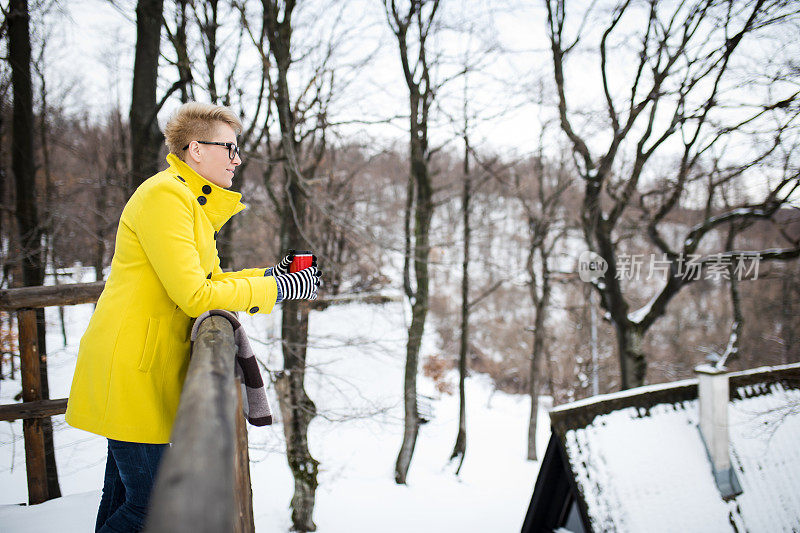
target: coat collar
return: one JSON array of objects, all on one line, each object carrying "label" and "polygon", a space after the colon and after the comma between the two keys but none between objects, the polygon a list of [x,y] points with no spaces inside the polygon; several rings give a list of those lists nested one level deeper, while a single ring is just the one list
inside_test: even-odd
[{"label": "coat collar", "polygon": [[187,164],[171,153],[166,158],[170,166],[166,171],[189,188],[192,194],[201,206],[212,224],[215,230],[219,230],[232,216],[246,208],[245,204],[241,203],[241,194],[218,186],[205,179]]}]

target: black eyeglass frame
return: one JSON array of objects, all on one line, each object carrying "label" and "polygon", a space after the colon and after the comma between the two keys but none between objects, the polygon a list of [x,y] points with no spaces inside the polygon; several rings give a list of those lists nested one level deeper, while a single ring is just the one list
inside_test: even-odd
[{"label": "black eyeglass frame", "polygon": [[[237,155],[241,158],[240,147],[234,143],[228,142],[222,142],[200,141],[195,141],[200,144],[213,145],[223,146],[228,148],[228,152],[230,160],[233,161]],[[183,148],[184,151],[188,149],[190,145],[190,143]]]}]

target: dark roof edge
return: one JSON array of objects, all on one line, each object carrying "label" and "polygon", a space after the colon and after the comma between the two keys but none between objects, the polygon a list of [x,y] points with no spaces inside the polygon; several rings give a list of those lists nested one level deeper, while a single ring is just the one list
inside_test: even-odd
[{"label": "dark roof edge", "polygon": [[564,517],[563,513],[568,513],[570,500],[574,497],[578,505],[579,514],[585,531],[591,531],[591,524],[584,495],[577,483],[574,471],[563,443],[556,433],[551,433],[546,452],[542,460],[529,507],[522,526],[521,533],[534,533],[544,531],[551,531],[559,527]]},{"label": "dark roof edge", "polygon": [[[696,399],[698,394],[697,378],[670,383],[651,385],[599,396],[559,406],[550,413],[551,423],[554,431],[561,437],[569,430],[585,427],[591,423],[596,416],[629,407],[635,407],[643,410],[643,416],[654,405],[669,403],[673,404]],[[739,399],[769,392],[769,388],[761,385],[780,383],[785,388],[800,389],[800,363],[771,367],[763,367],[729,374],[731,399]],[[738,388],[755,385],[755,390],[743,394]]]}]

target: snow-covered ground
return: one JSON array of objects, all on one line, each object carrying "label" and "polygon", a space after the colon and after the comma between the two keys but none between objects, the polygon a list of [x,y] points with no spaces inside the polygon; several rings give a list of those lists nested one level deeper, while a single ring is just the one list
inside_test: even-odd
[{"label": "snow-covered ground", "polygon": [[[436,394],[432,382],[420,375],[420,392],[434,397],[435,420],[422,426],[406,487],[394,484],[393,471],[402,436],[402,390],[406,332],[405,313],[401,302],[379,306],[358,304],[338,306],[311,315],[308,392],[320,411],[310,428],[311,453],[321,463],[314,518],[320,533],[485,531],[519,531],[528,506],[539,464],[525,460],[529,398],[495,392],[485,376],[475,375],[467,381],[467,414],[468,438],[466,459],[459,478],[447,464],[458,425],[458,397]],[[92,530],[99,500],[106,452],[106,439],[66,426],[62,415],[53,418],[60,483],[64,497],[34,507],[16,505],[27,500],[27,491],[21,421],[0,424],[0,532],[83,532]],[[287,532],[290,526],[289,504],[294,486],[284,453],[283,435],[279,420],[275,425],[261,428],[248,427],[256,530],[262,533]],[[92,310],[91,304],[66,308],[67,347],[63,346],[56,308],[47,309],[50,384],[51,398],[68,397],[78,343]],[[277,310],[272,316],[243,319],[258,357],[273,369],[283,366],[276,338],[280,321]],[[542,457],[550,434],[547,413],[540,414],[537,446]],[[19,382],[1,381],[0,404],[11,403],[20,389]],[[434,339],[426,334],[421,356],[436,353]],[[273,389],[269,391],[273,411],[278,411]]]}]

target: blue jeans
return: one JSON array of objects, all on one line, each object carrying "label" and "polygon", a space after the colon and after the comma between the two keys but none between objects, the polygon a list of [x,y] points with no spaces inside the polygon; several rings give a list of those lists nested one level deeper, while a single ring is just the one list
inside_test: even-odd
[{"label": "blue jeans", "polygon": [[133,533],[143,530],[150,495],[162,455],[168,444],[154,444],[127,442],[108,439],[108,452],[102,496],[98,513],[95,531],[101,533]]}]

